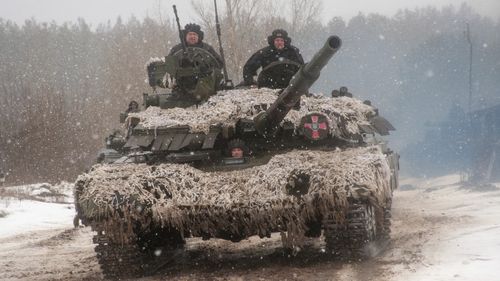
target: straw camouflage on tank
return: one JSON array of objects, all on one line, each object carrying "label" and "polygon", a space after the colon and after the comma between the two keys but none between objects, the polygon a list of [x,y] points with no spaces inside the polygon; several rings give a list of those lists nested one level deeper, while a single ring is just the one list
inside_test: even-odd
[{"label": "straw camouflage on tank", "polygon": [[[141,112],[129,114],[129,119],[136,118],[140,120],[139,124],[146,128],[173,127],[178,125],[189,126],[191,132],[201,132],[208,133],[210,126],[217,125],[234,126],[238,120],[255,115],[259,109],[266,108],[275,101],[279,91],[265,88],[260,89],[232,90],[220,92],[198,107],[162,109],[158,107],[151,107]],[[285,118],[283,122],[290,121],[298,127],[303,116],[314,112],[323,113],[329,118],[329,123],[336,126],[331,126],[332,134],[345,138],[349,138],[360,133],[359,124],[368,124],[368,120],[375,115],[374,108],[364,104],[359,100],[346,97],[341,97],[333,99],[319,95],[312,95],[301,98],[300,110],[291,110]]]},{"label": "straw camouflage on tank", "polygon": [[[83,213],[86,217],[104,221],[125,215],[132,220],[142,220],[147,212],[156,223],[191,232],[195,237],[205,233],[211,233],[221,229],[240,233],[243,237],[254,234],[265,235],[271,229],[280,229],[283,225],[300,237],[306,230],[305,222],[312,217],[328,213],[331,209],[341,213],[345,208],[347,196],[368,199],[379,207],[384,207],[386,194],[391,194],[389,183],[390,171],[384,156],[377,147],[347,149],[343,151],[294,151],[273,157],[268,164],[247,169],[228,172],[203,172],[188,165],[174,164],[164,164],[156,166],[130,164],[116,165],[95,165],[90,172],[79,177],[77,183],[77,192],[83,191],[78,197]],[[287,190],[299,174],[306,174],[311,178],[308,193],[300,197],[290,195]],[[148,222],[142,221],[144,229],[148,227]]]}]

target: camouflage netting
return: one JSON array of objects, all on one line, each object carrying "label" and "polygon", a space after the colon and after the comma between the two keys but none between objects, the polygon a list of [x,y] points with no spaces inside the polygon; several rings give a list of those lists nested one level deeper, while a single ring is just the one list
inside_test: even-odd
[{"label": "camouflage netting", "polygon": [[[391,194],[389,183],[390,171],[384,155],[377,146],[376,147],[352,148],[342,151],[293,151],[273,157],[267,164],[246,169],[227,172],[203,172],[188,165],[176,164],[164,164],[153,166],[142,164],[95,165],[90,172],[79,177],[76,184],[76,190],[81,216],[90,220],[107,221],[120,220],[118,216],[124,216],[132,220],[140,221],[145,229],[151,223],[172,227],[196,236],[202,236],[207,233],[214,237],[219,232],[232,233],[244,237],[255,234],[264,236],[272,230],[287,230],[285,242],[291,245],[300,245],[304,233],[307,229],[306,222],[333,212],[341,218],[349,196],[365,198],[383,207],[386,195]],[[290,195],[286,192],[293,184],[299,175],[308,175],[310,185],[308,193],[300,198]]]},{"label": "camouflage netting", "polygon": [[[268,106],[274,102],[279,91],[265,88],[253,89],[222,91],[212,97],[206,102],[197,107],[184,108],[176,108],[165,110],[155,107],[150,107],[145,111],[129,114],[130,118],[135,117],[141,119],[141,125],[147,128],[168,127],[182,125],[189,125],[191,132],[208,132],[211,125],[221,125],[229,126],[233,125],[241,118],[248,118],[254,115],[262,105]],[[311,113],[318,112],[326,115],[330,125],[331,133],[344,138],[349,138],[353,135],[359,134],[359,124],[367,124],[369,118],[375,115],[373,107],[363,104],[360,100],[347,97],[332,98],[319,95],[314,95],[307,97],[302,97],[300,110],[291,110],[283,121],[289,121],[299,127],[301,117]]]}]

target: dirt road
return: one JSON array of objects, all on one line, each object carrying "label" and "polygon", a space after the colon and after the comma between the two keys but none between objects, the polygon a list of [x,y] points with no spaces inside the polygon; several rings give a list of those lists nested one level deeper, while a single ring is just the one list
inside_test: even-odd
[{"label": "dirt road", "polygon": [[[498,280],[500,259],[500,224],[500,189],[482,190],[461,188],[456,183],[458,177],[446,177],[430,181],[420,180],[407,180],[403,182],[402,188],[396,191],[393,206],[393,225],[392,242],[375,257],[366,261],[346,261],[336,260],[325,254],[322,242],[311,238],[306,248],[295,257],[283,256],[279,234],[264,240],[253,238],[236,244],[221,240],[204,241],[193,239],[188,241],[187,250],[165,269],[158,271],[154,276],[142,278],[137,280],[406,280]],[[89,228],[72,229],[68,228],[31,232],[0,239],[0,280],[94,280],[103,278],[93,250],[92,234]]]}]

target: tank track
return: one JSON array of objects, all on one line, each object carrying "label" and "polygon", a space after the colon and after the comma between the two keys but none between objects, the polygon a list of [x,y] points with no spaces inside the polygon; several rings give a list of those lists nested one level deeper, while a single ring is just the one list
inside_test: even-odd
[{"label": "tank track", "polygon": [[174,237],[170,239],[163,237],[156,237],[156,239],[147,236],[139,237],[128,237],[127,242],[115,242],[102,231],[98,230],[96,235],[93,237],[93,241],[96,245],[94,249],[97,255],[98,262],[105,278],[110,279],[117,280],[140,277],[150,275],[157,271],[175,258],[175,254],[180,250],[182,250],[185,242],[181,237]]},{"label": "tank track", "polygon": [[378,221],[376,211],[373,205],[366,203],[355,202],[350,204],[346,214],[345,223],[340,223],[331,215],[323,219],[324,236],[326,244],[327,251],[335,256],[348,259],[356,259],[363,258],[369,255],[366,246],[370,243],[384,241],[389,238],[390,230],[390,204],[382,210],[383,219]]},{"label": "tank track", "polygon": [[388,241],[391,237],[390,238],[391,230],[391,223],[392,215],[391,211],[392,205],[392,198],[388,198],[390,199],[387,199],[385,208],[383,208],[383,226],[382,231],[381,231],[377,233],[377,237],[379,240],[383,240]]},{"label": "tank track", "polygon": [[144,261],[144,254],[137,245],[125,244],[115,244],[109,241],[109,239],[101,233],[93,236],[93,240],[96,245],[95,250],[97,254],[97,258],[103,274],[107,279],[119,280],[123,278],[139,277],[144,275],[143,265]]}]

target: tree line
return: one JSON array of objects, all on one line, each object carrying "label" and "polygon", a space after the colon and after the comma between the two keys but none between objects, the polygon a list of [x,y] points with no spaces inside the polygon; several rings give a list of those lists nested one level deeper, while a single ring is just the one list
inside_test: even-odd
[{"label": "tree line", "polygon": [[[328,35],[337,34],[343,39],[343,45],[312,90],[327,94],[334,88],[346,85],[355,96],[370,100],[398,129],[392,140],[398,150],[421,139],[427,125],[448,115],[449,109],[458,106],[468,110],[468,47],[464,33],[466,22],[470,25],[473,44],[473,108],[479,108],[500,102],[500,27],[498,22],[478,15],[469,6],[404,10],[391,17],[374,14],[360,14],[347,21],[339,17],[333,17],[324,25],[317,17],[321,8],[319,1],[286,0],[287,13],[280,13],[277,2],[258,0],[251,1],[227,0],[219,15],[223,31],[223,44],[230,76],[235,82],[240,82],[243,64],[253,52],[265,46],[267,37],[274,28],[287,28],[295,46],[299,47],[306,61],[323,45]],[[91,165],[106,135],[119,126],[118,116],[132,99],[140,100],[143,92],[152,92],[146,81],[145,63],[152,57],[165,56],[173,45],[178,43],[177,27],[172,17],[138,19],[133,17],[126,20],[120,18],[94,27],[82,20],[61,24],[41,22],[31,19],[20,25],[0,18],[0,167],[9,173],[8,180],[12,183],[71,180]],[[193,3],[205,33],[205,41],[217,47],[213,9],[200,0]]]}]

